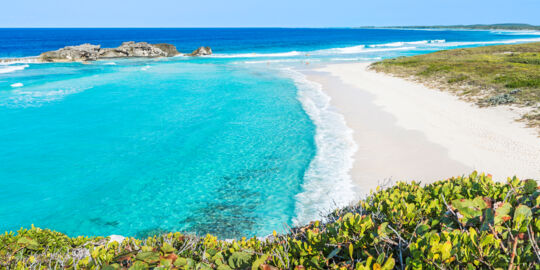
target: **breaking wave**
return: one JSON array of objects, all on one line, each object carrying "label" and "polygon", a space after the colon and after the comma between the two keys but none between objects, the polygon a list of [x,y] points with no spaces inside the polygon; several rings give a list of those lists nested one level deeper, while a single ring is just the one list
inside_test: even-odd
[{"label": "breaking wave", "polygon": [[356,198],[350,173],[354,161],[353,156],[358,148],[353,138],[353,131],[346,125],[344,117],[330,106],[330,97],[323,92],[320,84],[310,81],[302,74],[291,69],[284,69],[288,76],[293,79],[298,89],[298,99],[316,127],[315,140],[317,151],[304,176],[303,191],[296,195],[295,217],[293,219],[294,225],[301,225],[313,220],[321,218],[321,213],[325,213],[337,206],[346,206]]},{"label": "breaking wave", "polygon": [[385,43],[364,45],[364,44],[352,46],[323,49],[308,51],[296,51],[273,53],[244,53],[222,54],[215,54],[204,57],[217,58],[278,58],[283,57],[283,58],[303,56],[307,57],[314,56],[325,56],[346,55],[370,53],[415,50],[425,50],[426,48],[441,49],[445,47],[473,46],[477,45],[510,44],[540,41],[540,38],[522,38],[518,39],[513,39],[489,41],[448,41],[444,39],[423,40],[413,41],[400,41]]},{"label": "breaking wave", "polygon": [[10,73],[13,72],[23,70],[28,67],[30,66],[28,65],[0,65],[0,74]]}]

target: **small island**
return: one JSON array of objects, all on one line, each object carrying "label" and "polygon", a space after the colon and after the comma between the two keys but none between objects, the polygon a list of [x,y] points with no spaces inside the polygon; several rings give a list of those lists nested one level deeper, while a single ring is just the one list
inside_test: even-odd
[{"label": "small island", "polygon": [[[119,58],[161,57],[170,57],[182,55],[174,45],[166,43],[152,44],[145,42],[139,42],[130,41],[124,42],[118,47],[114,48],[103,48],[99,45],[88,44],[84,44],[76,46],[69,46],[53,51],[43,52],[38,58],[38,62],[81,62],[94,61],[102,59]],[[188,56],[198,56],[211,55],[212,51],[210,47],[200,47],[193,52],[185,55]]]}]

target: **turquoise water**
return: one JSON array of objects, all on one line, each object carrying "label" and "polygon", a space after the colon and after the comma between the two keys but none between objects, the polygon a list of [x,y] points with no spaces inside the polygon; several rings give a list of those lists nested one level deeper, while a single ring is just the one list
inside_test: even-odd
[{"label": "turquoise water", "polygon": [[[50,67],[40,66],[35,70],[27,69],[36,78],[18,90],[2,92],[0,148],[3,180],[0,184],[3,206],[0,210],[3,224],[27,226],[31,224],[51,228],[74,235],[79,234],[107,235],[112,233],[135,235],[157,230],[180,230],[201,233],[213,231],[225,237],[280,228],[284,222],[289,224],[294,213],[294,195],[300,191],[304,172],[315,152],[313,144],[314,127],[296,98],[296,89],[291,80],[255,70],[229,66],[180,63],[154,63],[146,61],[127,61],[121,65],[65,65],[61,68],[65,78],[54,77],[48,74]],[[266,219],[265,225],[252,221]]]},{"label": "turquoise water", "polygon": [[[223,238],[268,234],[287,225],[302,223],[318,216],[319,212],[349,201],[354,197],[348,173],[355,148],[350,131],[318,85],[308,81],[297,70],[308,62],[314,65],[336,62],[370,61],[390,57],[422,53],[449,48],[534,41],[540,37],[536,32],[440,31],[331,29],[255,29],[197,30],[203,35],[194,35],[191,30],[154,30],[104,29],[81,33],[76,30],[0,30],[1,56],[24,57],[60,44],[91,42],[114,45],[119,40],[136,39],[174,43],[183,50],[204,43],[214,46],[215,55],[211,57],[98,61],[90,64],[70,63],[64,64],[10,63],[0,65],[0,218],[0,230],[13,230],[33,224],[73,235],[111,235],[142,236],[165,231],[186,231],[201,234],[211,232]],[[186,35],[183,39],[176,37],[178,33]]]}]

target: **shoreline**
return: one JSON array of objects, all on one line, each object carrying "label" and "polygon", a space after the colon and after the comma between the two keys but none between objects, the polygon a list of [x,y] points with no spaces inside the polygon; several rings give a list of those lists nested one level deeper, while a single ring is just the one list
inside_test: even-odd
[{"label": "shoreline", "polygon": [[353,136],[358,148],[354,156],[354,163],[350,173],[358,195],[366,195],[378,185],[384,185],[396,181],[420,181],[424,183],[445,179],[449,176],[467,175],[474,170],[492,174],[495,180],[504,181],[508,176],[515,175],[521,179],[540,177],[540,140],[532,128],[526,128],[524,124],[515,121],[517,114],[504,107],[480,108],[461,100],[457,96],[389,75],[367,70],[369,63],[342,63],[310,68],[300,71],[309,80],[322,85],[322,90],[331,98],[330,103],[345,119],[346,125],[353,130]]},{"label": "shoreline", "polygon": [[323,90],[319,83],[311,81],[303,73],[290,69],[283,69],[280,71],[288,74],[284,75],[292,79],[297,89],[297,99],[301,104],[304,111],[309,117],[315,128],[315,135],[314,140],[316,152],[304,174],[302,188],[302,192],[295,195],[295,212],[292,219],[293,225],[298,226],[306,224],[313,220],[324,218],[329,211],[334,208],[347,206],[352,201],[356,199],[355,185],[349,174],[354,162],[353,156],[357,148],[355,141],[352,136],[352,131],[347,125],[343,115],[333,109],[330,103],[331,99]]}]

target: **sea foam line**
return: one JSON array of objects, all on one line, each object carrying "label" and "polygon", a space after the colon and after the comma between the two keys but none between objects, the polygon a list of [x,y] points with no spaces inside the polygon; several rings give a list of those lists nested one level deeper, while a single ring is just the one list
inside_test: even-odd
[{"label": "sea foam line", "polygon": [[512,44],[529,42],[533,42],[540,41],[540,38],[524,38],[522,39],[511,39],[505,40],[483,41],[469,41],[471,42],[465,41],[461,42],[457,41],[458,42],[448,42],[440,44],[432,44],[432,46],[446,46],[450,47],[457,46],[480,45],[484,45],[505,44]]},{"label": "sea foam line", "polygon": [[491,30],[490,32],[495,34],[508,35],[540,35],[540,31],[530,30]]},{"label": "sea foam line", "polygon": [[32,56],[30,57],[11,58],[0,58],[0,65],[7,65],[21,63],[38,63],[38,57],[34,56]]},{"label": "sea foam line", "polygon": [[[11,91],[10,96],[6,98],[0,98],[0,107],[38,107],[45,103],[54,101],[62,99],[66,96],[73,94],[79,93],[92,88],[93,87],[85,87],[83,88],[68,88],[52,90],[19,90],[19,88],[14,88],[16,89]],[[22,82],[19,86],[23,86]]]},{"label": "sea foam line", "polygon": [[296,51],[289,51],[291,52],[275,53],[248,53],[226,54],[213,54],[209,56],[205,56],[207,57],[214,58],[249,58],[270,57],[289,57],[302,55],[302,52]]},{"label": "sea foam line", "polygon": [[433,47],[440,49],[444,47],[470,46],[477,45],[510,44],[540,41],[540,38],[521,38],[517,39],[498,40],[486,41],[449,41],[441,39],[410,41],[399,41],[387,43],[364,45],[359,45],[324,49],[309,51],[294,51],[274,53],[251,53],[215,54],[204,57],[215,58],[270,58],[277,57],[314,56],[345,55],[394,51],[421,49]]},{"label": "sea foam line", "polygon": [[0,65],[0,74],[15,72],[16,71],[23,70],[28,67],[30,66],[28,65]]},{"label": "sea foam line", "polygon": [[419,45],[432,44],[443,43],[447,41],[443,39],[438,39],[436,40],[430,40],[410,41],[402,41],[386,43],[369,45],[369,47],[400,47],[406,45]]},{"label": "sea foam line", "polygon": [[295,217],[293,219],[293,225],[305,224],[311,220],[324,218],[320,214],[325,214],[332,209],[350,204],[356,197],[350,173],[354,161],[353,156],[358,148],[353,138],[353,131],[346,125],[344,116],[334,110],[330,104],[330,97],[324,93],[320,84],[310,81],[302,74],[289,68],[283,70],[294,80],[298,90],[298,98],[307,114],[316,126],[315,140],[316,148],[316,154],[309,166],[304,176],[303,191],[296,195]]}]

